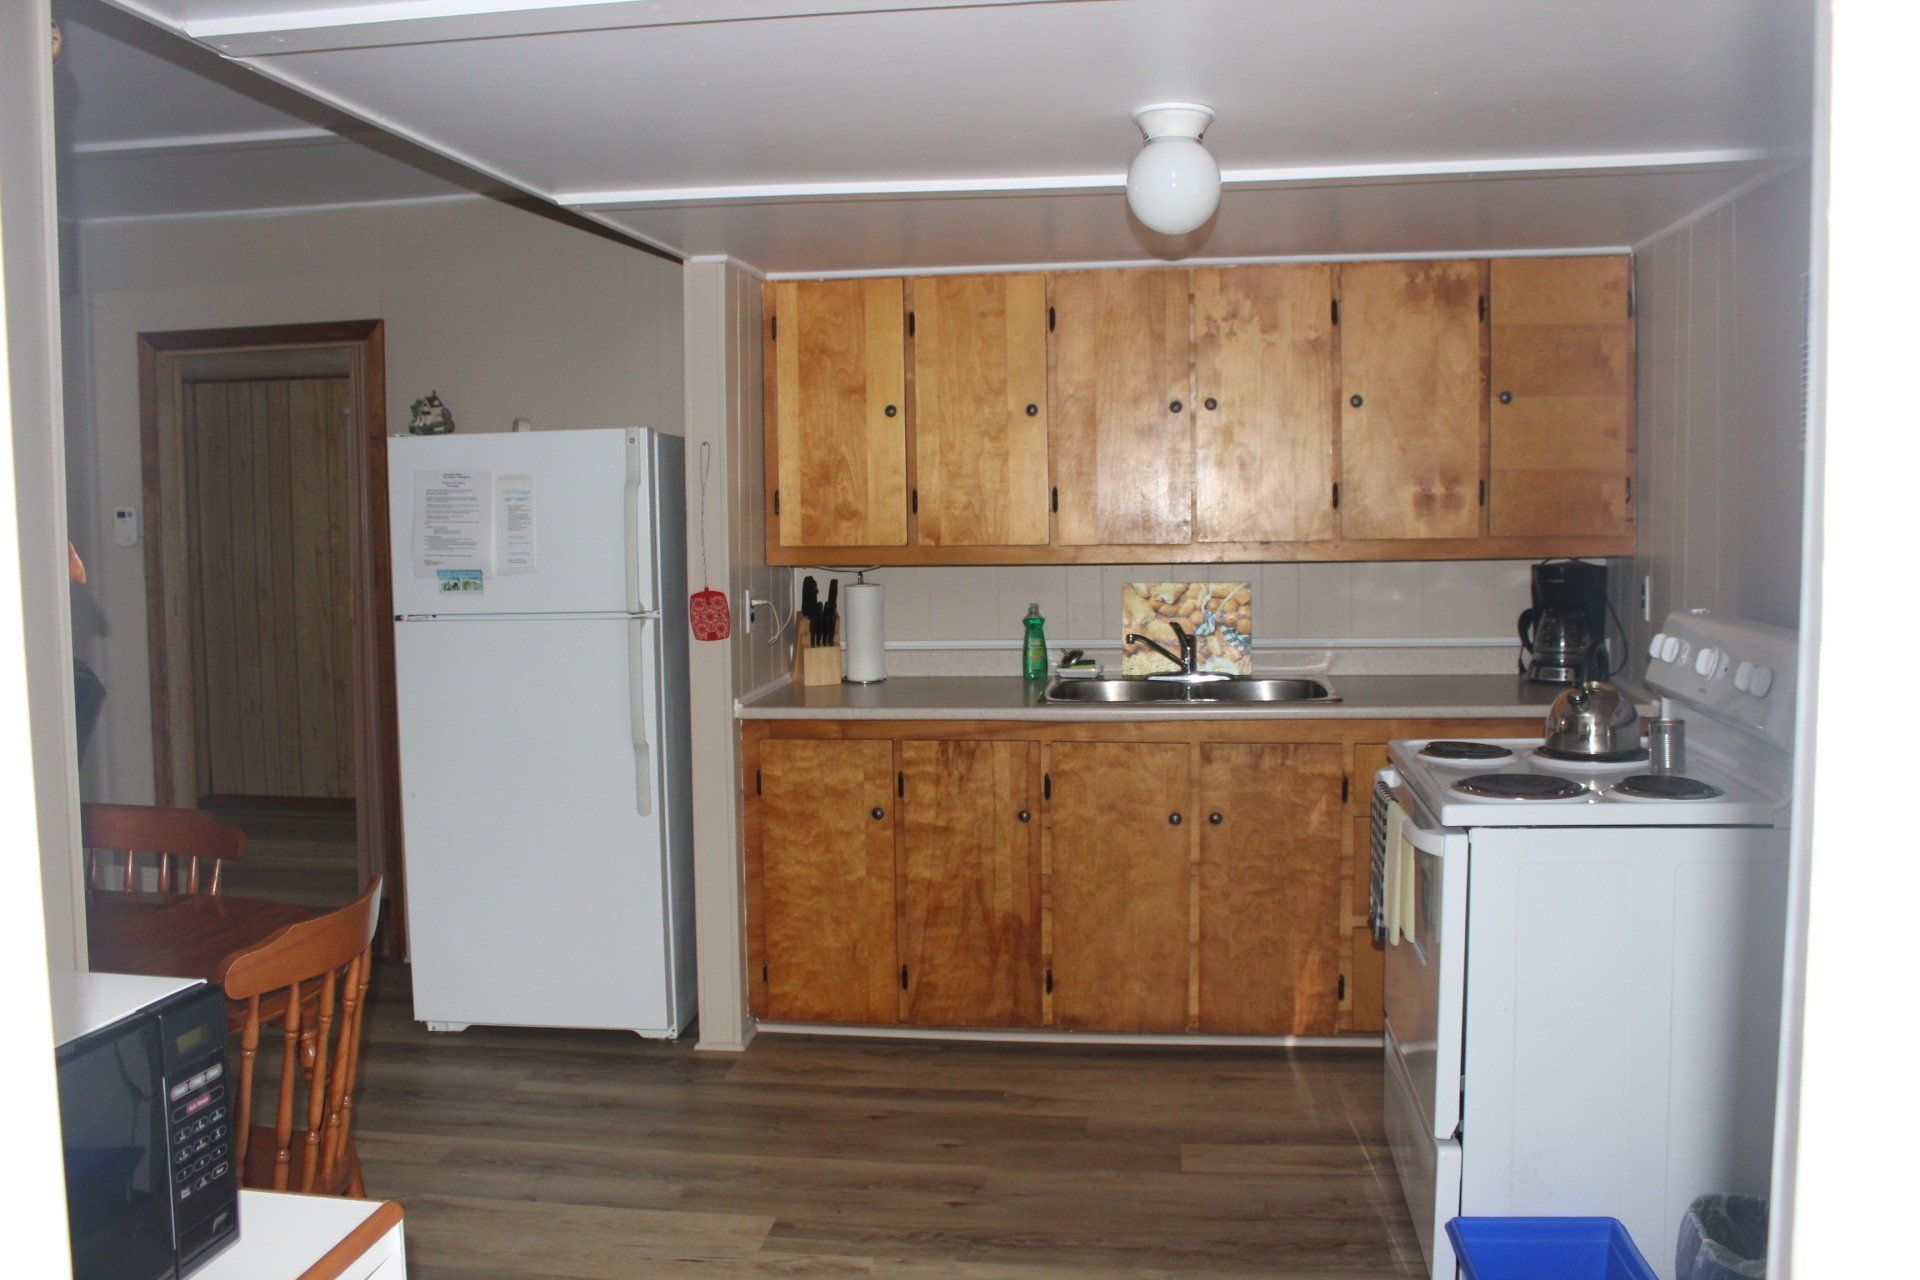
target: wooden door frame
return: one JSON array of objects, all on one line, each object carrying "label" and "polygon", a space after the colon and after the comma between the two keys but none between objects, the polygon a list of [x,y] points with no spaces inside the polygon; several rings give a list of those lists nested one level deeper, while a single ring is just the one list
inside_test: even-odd
[{"label": "wooden door frame", "polygon": [[163,377],[163,360],[191,355],[327,347],[350,348],[357,387],[356,424],[350,448],[350,598],[353,607],[356,848],[362,884],[376,874],[385,877],[384,953],[396,957],[405,955],[405,887],[399,792],[392,600],[387,482],[384,321],[367,320],[139,333],[137,337],[149,672],[156,803],[195,805],[197,796],[180,797],[175,771],[175,732],[192,733],[192,724],[175,725],[176,692],[191,700],[192,689],[174,690],[165,559],[168,509],[162,485],[162,409],[171,404],[177,424],[178,365],[171,380]]}]

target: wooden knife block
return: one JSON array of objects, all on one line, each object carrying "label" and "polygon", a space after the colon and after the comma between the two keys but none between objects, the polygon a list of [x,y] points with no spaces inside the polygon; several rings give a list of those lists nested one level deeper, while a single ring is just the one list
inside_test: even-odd
[{"label": "wooden knife block", "polygon": [[810,647],[803,644],[795,644],[792,679],[795,684],[806,686],[837,684],[842,678],[840,650],[837,645]]}]

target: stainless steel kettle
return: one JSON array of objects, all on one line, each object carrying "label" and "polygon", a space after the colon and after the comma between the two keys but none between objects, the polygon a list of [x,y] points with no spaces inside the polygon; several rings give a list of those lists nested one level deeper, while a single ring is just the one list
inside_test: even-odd
[{"label": "stainless steel kettle", "polygon": [[1589,680],[1573,685],[1558,695],[1545,720],[1545,748],[1565,756],[1599,759],[1619,756],[1639,750],[1639,711],[1625,692],[1607,681]]}]

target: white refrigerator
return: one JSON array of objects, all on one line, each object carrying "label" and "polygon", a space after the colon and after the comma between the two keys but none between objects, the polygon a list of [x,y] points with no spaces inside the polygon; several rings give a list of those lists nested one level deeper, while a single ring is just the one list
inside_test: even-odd
[{"label": "white refrigerator", "polygon": [[675,1038],[694,1016],[683,441],[643,429],[593,430],[391,438],[388,452],[405,879],[415,1017],[435,1030],[460,1030],[471,1024],[626,1029],[650,1037]]}]

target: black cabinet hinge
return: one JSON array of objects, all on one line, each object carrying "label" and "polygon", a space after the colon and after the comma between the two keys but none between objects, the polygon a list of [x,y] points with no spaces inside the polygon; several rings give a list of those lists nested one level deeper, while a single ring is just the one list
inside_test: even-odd
[{"label": "black cabinet hinge", "polygon": [[1049,967],[1045,972],[1044,987],[1045,993],[1049,995],[1053,994],[1054,986],[1053,971]]},{"label": "black cabinet hinge", "polygon": [[1059,508],[1058,487],[1051,488],[1050,507],[1051,511],[1058,513]]},{"label": "black cabinet hinge", "polygon": [[917,487],[911,490],[910,501],[911,511],[916,514],[919,512]]},{"label": "black cabinet hinge", "polygon": [[773,494],[773,508],[775,516],[780,514],[780,490],[776,488]]},{"label": "black cabinet hinge", "polygon": [[909,987],[909,966],[902,964],[900,972],[900,985],[902,990],[907,990]]},{"label": "black cabinet hinge", "polygon": [[1055,309],[1051,304],[1048,308],[1048,328],[1049,332],[1054,331],[1056,326],[1056,314]]},{"label": "black cabinet hinge", "polygon": [[764,962],[761,968],[761,980],[764,986],[769,983],[769,968]]},{"label": "black cabinet hinge", "polygon": [[1626,296],[1627,314],[1629,318],[1633,318],[1635,314],[1635,294],[1630,286]]},{"label": "black cabinet hinge", "polygon": [[1052,791],[1052,786],[1050,773],[1043,775],[1043,799],[1051,799]]},{"label": "black cabinet hinge", "polygon": [[1625,499],[1627,504],[1631,505],[1633,501],[1633,476],[1624,477],[1625,493]]},{"label": "black cabinet hinge", "polygon": [[769,341],[777,340],[777,316],[770,319],[769,330]]},{"label": "black cabinet hinge", "polygon": [[1478,486],[1478,502],[1480,506],[1485,507],[1487,499],[1487,483],[1485,479],[1480,479]]},{"label": "black cabinet hinge", "polygon": [[1334,325],[1340,324],[1339,307],[1339,300],[1336,298],[1331,301],[1331,318]]},{"label": "black cabinet hinge", "polygon": [[916,331],[915,313],[910,310],[907,314],[907,331],[909,336],[913,336]]},{"label": "black cabinet hinge", "polygon": [[1336,481],[1332,486],[1332,507],[1337,510],[1340,505],[1340,484]]},{"label": "black cabinet hinge", "polygon": [[1478,300],[1478,313],[1479,319],[1483,324],[1488,318],[1488,299],[1483,293]]},{"label": "black cabinet hinge", "polygon": [[1342,802],[1345,803],[1349,801],[1351,797],[1351,779],[1347,776],[1343,776],[1342,781]]},{"label": "black cabinet hinge", "polygon": [[904,771],[896,773],[896,792],[898,797],[904,798]]},{"label": "black cabinet hinge", "polygon": [[755,794],[759,795],[763,794],[762,772],[756,768],[755,775]]},{"label": "black cabinet hinge", "polygon": [[1340,975],[1337,984],[1337,998],[1345,1001],[1347,993],[1347,983],[1345,975]]}]

